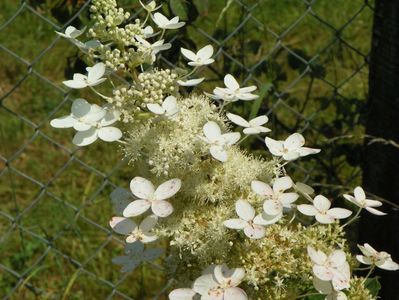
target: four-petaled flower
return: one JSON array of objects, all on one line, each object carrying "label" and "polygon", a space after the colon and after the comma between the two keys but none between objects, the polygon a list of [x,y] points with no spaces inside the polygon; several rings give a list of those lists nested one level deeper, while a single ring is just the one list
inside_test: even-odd
[{"label": "four-petaled flower", "polygon": [[236,202],[235,207],[236,213],[241,218],[237,219],[230,219],[223,222],[224,226],[233,229],[243,230],[246,236],[252,239],[259,239],[265,236],[265,230],[264,226],[269,225],[275,223],[276,218],[269,218],[264,214],[254,215],[256,214],[255,210],[248,201],[242,200],[241,199]]},{"label": "four-petaled flower", "polygon": [[262,133],[266,133],[271,131],[269,128],[262,126],[268,122],[268,117],[264,115],[263,116],[259,116],[255,118],[248,121],[241,117],[241,116],[230,113],[227,113],[226,115],[228,119],[238,126],[244,127],[243,133],[248,135],[252,135]]},{"label": "four-petaled flower", "polygon": [[298,199],[299,195],[296,193],[291,192],[289,193],[285,193],[285,191],[293,187],[293,183],[290,177],[285,176],[276,179],[274,183],[272,188],[267,184],[263,182],[259,181],[252,181],[251,185],[252,191],[261,196],[265,199],[263,206],[263,208],[266,214],[275,216],[277,215],[281,216],[284,208],[290,209],[293,203]]},{"label": "four-petaled flower", "polygon": [[67,86],[68,87],[75,89],[81,89],[87,87],[95,86],[100,84],[105,81],[106,81],[106,78],[101,78],[104,76],[106,68],[104,63],[98,63],[91,67],[87,67],[86,69],[88,73],[85,75],[79,73],[75,73],[72,80],[63,81],[63,84]]},{"label": "four-petaled flower", "polygon": [[161,5],[157,6],[155,1],[151,1],[147,4],[146,5],[140,0],[139,1],[141,5],[148,13],[152,13],[152,12],[157,10],[161,7],[163,6]]},{"label": "four-petaled flower", "polygon": [[196,67],[206,65],[208,65],[214,62],[214,59],[210,57],[212,57],[214,50],[212,46],[213,45],[207,45],[199,50],[196,54],[190,50],[181,47],[181,51],[184,56],[189,60],[188,65]]},{"label": "four-petaled flower", "polygon": [[171,48],[171,44],[169,43],[165,43],[164,45],[164,40],[159,40],[155,42],[152,44],[146,40],[139,36],[135,36],[135,39],[140,43],[143,48],[150,52],[150,53],[153,63],[156,59],[156,55],[161,51],[167,50]]},{"label": "four-petaled flower", "polygon": [[321,280],[326,281],[331,281],[334,290],[339,291],[344,289],[349,288],[350,274],[350,268],[348,263],[346,260],[346,255],[344,251],[340,250],[335,250],[327,256],[323,251],[317,250],[312,247],[308,246],[307,250],[308,254],[311,259],[313,265],[312,269],[315,276]]},{"label": "four-petaled flower", "polygon": [[316,220],[320,223],[325,224],[329,224],[333,223],[337,219],[343,219],[349,217],[352,213],[351,211],[343,208],[331,208],[331,202],[327,198],[322,195],[317,195],[313,201],[313,205],[307,204],[302,204],[297,206],[298,210],[303,214],[309,216],[315,216]]},{"label": "four-petaled flower", "polygon": [[156,224],[158,219],[156,215],[149,215],[140,223],[139,227],[133,220],[127,218],[121,217],[113,217],[109,223],[112,229],[116,232],[123,235],[127,235],[126,242],[131,243],[138,241],[145,243],[149,243],[157,240],[157,236],[152,231]]},{"label": "four-petaled flower", "polygon": [[177,16],[169,20],[168,18],[160,13],[157,12],[152,16],[153,20],[159,28],[164,29],[177,29],[183,27],[185,24],[185,22],[179,22],[179,17]]},{"label": "four-petaled flower", "polygon": [[56,31],[57,34],[62,37],[69,39],[75,39],[81,35],[83,34],[84,30],[79,30],[77,29],[73,26],[68,26],[65,30],[65,32],[64,33]]},{"label": "four-petaled flower", "polygon": [[334,290],[334,288],[331,281],[325,281],[320,279],[315,276],[313,278],[313,284],[315,288],[319,293],[323,294],[327,295],[326,296],[325,300],[347,300],[347,297],[344,292]]},{"label": "four-petaled flower", "polygon": [[380,215],[378,216],[386,215],[386,213],[380,211],[372,207],[377,207],[382,206],[382,202],[375,200],[373,200],[367,199],[364,190],[359,186],[354,189],[354,196],[346,194],[343,195],[345,199],[346,199],[354,204],[359,207],[365,209],[371,213],[375,215]]},{"label": "four-petaled flower", "polygon": [[230,269],[225,265],[216,265],[212,273],[203,275],[195,280],[193,287],[194,291],[202,296],[201,299],[218,300],[218,299],[233,300],[247,300],[248,298],[246,293],[242,289],[237,287],[241,282],[245,275],[244,269],[240,268],[236,268]]},{"label": "four-petaled flower", "polygon": [[209,121],[204,125],[203,130],[205,137],[198,137],[203,141],[210,145],[210,152],[213,157],[219,161],[224,162],[228,160],[228,155],[226,149],[239,141],[240,137],[240,133],[234,132],[222,134],[219,125],[213,121]]},{"label": "four-petaled flower", "polygon": [[185,81],[179,80],[177,82],[180,86],[184,86],[188,87],[191,86],[195,86],[199,84],[203,81],[204,81],[205,78],[204,77],[202,78],[194,79],[190,79]]},{"label": "four-petaled flower", "polygon": [[73,128],[78,131],[75,135],[72,141],[75,145],[82,146],[88,145],[94,142],[99,138],[104,141],[111,142],[118,140],[122,137],[122,132],[118,128],[109,126],[119,120],[120,113],[107,105],[101,107],[95,104],[89,104],[85,99],[77,99],[72,103],[71,114],[60,118],[54,119],[50,122],[51,126],[58,128]]},{"label": "four-petaled flower", "polygon": [[143,262],[151,261],[156,259],[162,255],[164,251],[163,249],[157,248],[144,249],[144,244],[140,242],[130,243],[126,244],[125,249],[125,254],[127,255],[114,257],[112,260],[113,263],[122,266],[121,272],[131,272]]},{"label": "four-petaled flower", "polygon": [[241,88],[239,84],[236,80],[231,74],[227,74],[224,78],[225,88],[216,87],[213,92],[213,94],[206,93],[208,96],[214,99],[219,100],[219,99],[228,102],[234,102],[240,100],[249,101],[258,98],[258,96],[251,93],[257,89],[257,86],[252,86]]},{"label": "four-petaled flower", "polygon": [[364,246],[358,245],[358,246],[361,251],[363,255],[356,255],[357,260],[363,264],[370,265],[374,265],[379,268],[382,269],[386,270],[393,271],[399,270],[399,264],[393,261],[390,254],[384,251],[379,252],[377,251],[372,247],[368,244],[367,243],[363,245]]},{"label": "four-petaled flower", "polygon": [[163,105],[155,104],[147,104],[147,108],[153,113],[159,115],[163,115],[169,118],[170,118],[176,115],[179,111],[179,107],[178,107],[176,98],[173,96],[170,96],[166,97],[162,104]]},{"label": "four-petaled flower", "polygon": [[168,217],[173,211],[173,206],[165,200],[175,195],[181,188],[181,179],[172,179],[165,182],[160,185],[155,189],[153,184],[147,179],[140,177],[136,177],[131,180],[130,187],[133,194],[140,199],[131,202],[124,210],[122,215],[125,217],[132,217],[140,215],[147,211],[150,208],[155,215],[159,217]]},{"label": "four-petaled flower", "polygon": [[301,147],[305,144],[305,140],[302,135],[298,133],[294,133],[288,137],[285,141],[279,141],[272,139],[268,137],[265,138],[265,143],[272,155],[280,157],[287,161],[296,160],[294,159],[312,154],[316,154],[320,152],[320,149],[309,148],[307,147]]}]

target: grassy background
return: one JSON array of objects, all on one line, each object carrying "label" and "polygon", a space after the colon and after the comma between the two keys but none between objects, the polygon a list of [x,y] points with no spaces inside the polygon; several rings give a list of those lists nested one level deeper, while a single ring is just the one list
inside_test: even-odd
[{"label": "grassy background", "polygon": [[[51,129],[49,122],[53,117],[66,114],[69,110],[70,102],[77,94],[68,95],[60,83],[72,73],[83,68],[76,49],[64,40],[57,38],[52,25],[44,21],[41,16],[60,26],[78,11],[85,1],[30,1],[10,24],[0,31],[0,264],[0,296],[15,299],[64,299],[125,298],[124,294],[137,299],[150,299],[165,283],[163,274],[148,266],[124,277],[110,262],[112,257],[122,253],[122,245],[112,235],[107,226],[112,210],[108,196],[114,185],[126,186],[135,173],[120,161],[122,155],[116,144],[97,143],[81,150],[71,144],[72,131]],[[359,178],[359,157],[356,152],[359,141],[331,142],[332,137],[362,133],[361,115],[367,92],[368,67],[363,65],[370,46],[372,10],[359,0],[315,0],[310,10],[302,0],[225,1],[221,0],[210,1],[198,0],[186,10],[173,1],[165,9],[181,15],[183,19],[190,15],[191,24],[179,33],[170,55],[165,54],[165,58],[178,65],[183,63],[175,55],[181,45],[195,49],[211,42],[218,51],[216,64],[202,71],[209,79],[202,89],[209,91],[219,83],[224,74],[231,72],[248,84],[255,83],[264,91],[261,103],[235,106],[232,110],[248,116],[252,113],[271,113],[272,136],[282,138],[295,130],[303,130],[311,145],[323,147],[323,153],[318,158],[306,159],[295,171],[296,180],[310,179],[323,183],[328,182],[340,185],[354,184]],[[19,1],[3,0],[0,4],[0,27],[12,18],[20,8]],[[258,140],[248,139],[245,146],[261,152],[265,148]],[[129,9],[138,8],[137,1],[124,0],[119,2]],[[77,26],[87,18],[87,9],[74,22]],[[93,101],[97,97],[85,91],[79,94]],[[177,32],[172,32],[169,38],[174,38]]]}]

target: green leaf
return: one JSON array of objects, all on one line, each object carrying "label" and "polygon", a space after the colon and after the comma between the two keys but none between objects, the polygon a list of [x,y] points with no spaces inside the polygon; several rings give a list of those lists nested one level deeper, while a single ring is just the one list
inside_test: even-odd
[{"label": "green leaf", "polygon": [[179,16],[180,19],[184,20],[188,20],[188,9],[187,4],[185,0],[170,0],[170,7],[172,11],[175,15]]},{"label": "green leaf", "polygon": [[369,289],[370,293],[375,297],[379,295],[378,294],[381,288],[381,285],[379,281],[379,277],[377,275],[376,277],[370,278],[367,279],[365,283],[366,288]]},{"label": "green leaf", "polygon": [[259,93],[259,97],[255,100],[253,102],[251,108],[250,116],[249,119],[252,119],[256,117],[257,116],[263,100],[266,95],[272,87],[274,85],[271,83],[265,83],[261,88]]}]

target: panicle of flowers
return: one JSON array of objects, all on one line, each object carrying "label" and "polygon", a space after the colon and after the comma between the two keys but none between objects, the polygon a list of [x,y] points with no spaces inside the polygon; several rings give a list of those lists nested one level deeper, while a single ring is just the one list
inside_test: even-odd
[{"label": "panicle of flowers", "polygon": [[[305,138],[299,133],[293,133],[282,141],[265,136],[265,147],[273,157],[269,160],[249,153],[239,147],[240,143],[248,137],[269,134],[267,115],[255,116],[249,120],[239,115],[225,112],[224,107],[236,101],[251,101],[257,99],[256,86],[241,86],[232,74],[224,76],[224,87],[216,87],[212,93],[182,95],[182,90],[196,86],[206,79],[195,74],[217,60],[213,45],[205,45],[197,50],[181,48],[183,68],[161,69],[157,64],[160,53],[171,48],[166,31],[179,29],[186,24],[177,17],[166,17],[156,1],[139,1],[146,18],[131,20],[131,14],[118,6],[115,0],[92,0],[90,14],[93,24],[87,31],[88,41],[79,40],[86,30],[69,26],[57,34],[73,43],[86,55],[88,63],[85,74],[76,73],[62,84],[73,89],[89,89],[97,99],[108,102],[101,106],[79,98],[73,101],[70,115],[53,119],[50,124],[56,128],[72,128],[77,131],[72,141],[79,146],[86,146],[99,139],[106,142],[119,141],[132,167],[130,189],[117,188],[110,194],[115,213],[109,222],[111,229],[126,240],[125,254],[112,259],[125,272],[133,272],[140,264],[159,259],[163,253],[162,249],[153,247],[160,240],[168,240],[168,257],[164,261],[165,267],[175,280],[175,289],[170,292],[169,299],[222,299],[229,300],[302,298],[314,289],[328,299],[373,299],[364,284],[366,278],[352,277],[353,260],[346,244],[344,227],[356,220],[362,208],[377,216],[386,214],[374,208],[383,205],[380,201],[368,199],[362,187],[355,187],[354,195],[343,194],[347,200],[359,207],[358,212],[343,224],[339,223],[353,214],[349,209],[336,207],[325,195],[315,195],[313,188],[288,176],[285,166],[293,161],[306,156],[319,153],[321,149],[305,147]],[[356,255],[357,260],[372,269],[399,270],[399,265],[384,251],[379,252],[366,243],[359,248],[363,255]],[[244,137],[233,129],[231,123],[243,128]],[[309,227],[309,218],[303,216],[315,217],[316,222]],[[122,130],[113,125],[122,120]],[[117,75],[124,78],[115,83]]]}]

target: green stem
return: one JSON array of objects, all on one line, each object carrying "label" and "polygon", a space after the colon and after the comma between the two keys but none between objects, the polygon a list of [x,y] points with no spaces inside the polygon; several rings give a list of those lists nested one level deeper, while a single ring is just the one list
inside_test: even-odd
[{"label": "green stem", "polygon": [[364,284],[370,275],[371,275],[375,268],[374,264],[370,269],[363,281],[363,285]]},{"label": "green stem", "polygon": [[112,98],[104,95],[99,92],[96,90],[91,86],[90,85],[90,89],[96,94],[104,99],[108,100],[112,100]]},{"label": "green stem", "polygon": [[362,207],[360,207],[360,208],[354,216],[354,217],[349,220],[348,222],[341,226],[342,230],[344,228],[355,221],[358,217],[359,216],[362,209]]}]

